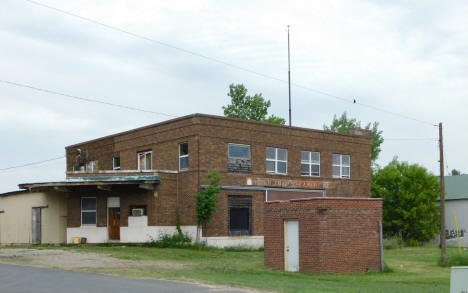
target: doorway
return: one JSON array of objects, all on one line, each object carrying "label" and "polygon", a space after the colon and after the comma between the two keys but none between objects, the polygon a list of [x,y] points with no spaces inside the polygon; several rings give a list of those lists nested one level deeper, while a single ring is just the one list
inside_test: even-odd
[{"label": "doorway", "polygon": [[299,229],[298,220],[286,220],[284,223],[285,250],[284,254],[285,256],[285,270],[291,272],[299,272]]},{"label": "doorway", "polygon": [[109,240],[120,240],[120,208],[114,208],[109,208],[108,230],[109,234]]},{"label": "doorway", "polygon": [[32,210],[32,244],[41,244],[41,208],[39,207],[33,207]]}]

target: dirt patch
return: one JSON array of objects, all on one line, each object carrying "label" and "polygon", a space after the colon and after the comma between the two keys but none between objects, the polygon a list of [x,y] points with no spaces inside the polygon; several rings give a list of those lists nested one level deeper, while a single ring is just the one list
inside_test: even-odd
[{"label": "dirt patch", "polygon": [[81,253],[68,251],[44,249],[45,250],[31,249],[0,249],[0,262],[17,263],[27,263],[36,266],[51,267],[67,269],[90,268],[126,268],[147,267],[171,269],[181,269],[186,268],[187,265],[172,262],[162,261],[142,261],[124,260],[100,254],[92,253]]}]

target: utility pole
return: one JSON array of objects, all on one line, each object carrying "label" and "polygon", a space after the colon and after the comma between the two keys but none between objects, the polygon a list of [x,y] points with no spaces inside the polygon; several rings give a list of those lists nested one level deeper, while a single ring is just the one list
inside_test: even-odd
[{"label": "utility pole", "polygon": [[289,28],[289,24],[288,27],[288,31],[287,29],[288,35],[288,80],[289,98],[289,124],[290,128],[292,126],[291,109],[291,81],[290,62],[290,47]]},{"label": "utility pole", "polygon": [[444,265],[446,262],[446,244],[445,221],[445,188],[444,165],[443,142],[442,124],[440,121],[439,126],[439,138],[440,160],[440,217],[440,242],[442,262]]}]

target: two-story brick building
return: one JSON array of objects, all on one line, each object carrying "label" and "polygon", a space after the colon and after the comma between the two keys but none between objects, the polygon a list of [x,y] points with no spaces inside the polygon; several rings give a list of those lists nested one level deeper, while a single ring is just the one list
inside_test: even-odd
[{"label": "two-story brick building", "polygon": [[207,184],[206,175],[215,168],[224,177],[221,181],[222,189],[213,219],[202,229],[202,236],[208,245],[219,246],[247,245],[263,246],[263,202],[268,201],[315,197],[370,197],[370,131],[353,129],[350,134],[344,134],[201,114],[194,114],[73,145],[66,147],[67,164],[65,181],[55,182],[19,184],[21,188],[32,190],[42,190],[50,188],[62,192],[68,201],[67,242],[73,237],[86,237],[88,241],[96,243],[109,241],[132,242],[142,242],[157,238],[162,234],[175,232],[178,213],[182,230],[194,237],[196,233],[195,193]]}]

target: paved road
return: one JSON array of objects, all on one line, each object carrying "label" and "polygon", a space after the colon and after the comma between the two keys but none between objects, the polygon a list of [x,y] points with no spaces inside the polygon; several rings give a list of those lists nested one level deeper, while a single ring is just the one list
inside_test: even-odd
[{"label": "paved road", "polygon": [[225,292],[238,293],[246,291],[225,288],[204,286],[195,284],[186,283],[161,280],[137,279],[119,277],[90,273],[75,272],[6,264],[0,263],[0,293],[47,293],[51,292],[78,293],[96,292],[103,293],[111,292],[114,293],[140,293],[185,292],[201,293],[210,292]]}]

